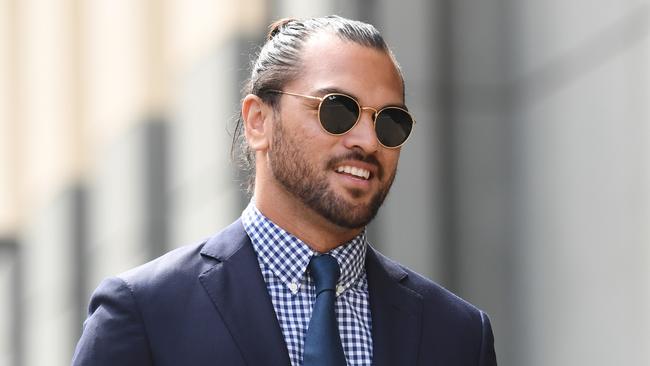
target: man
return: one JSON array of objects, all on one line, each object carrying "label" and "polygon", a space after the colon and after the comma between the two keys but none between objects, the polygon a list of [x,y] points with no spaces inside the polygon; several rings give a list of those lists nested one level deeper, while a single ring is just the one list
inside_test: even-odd
[{"label": "man", "polygon": [[376,29],[370,25],[337,17],[281,21],[274,24],[253,68],[242,105],[241,122],[236,132],[245,134],[245,149],[254,167],[254,196],[240,219],[200,245],[182,248],[101,284],[92,297],[89,315],[72,364],[76,365],[346,365],[496,365],[492,331],[486,314],[430,281],[382,256],[366,243],[365,228],[378,211],[394,179],[400,152],[415,122],[404,105],[404,82],[396,61]]}]

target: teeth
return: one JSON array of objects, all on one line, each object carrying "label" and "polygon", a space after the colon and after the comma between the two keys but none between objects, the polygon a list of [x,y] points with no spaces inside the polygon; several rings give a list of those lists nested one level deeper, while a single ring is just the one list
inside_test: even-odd
[{"label": "teeth", "polygon": [[345,173],[356,176],[357,177],[362,178],[367,180],[370,176],[370,172],[367,170],[355,167],[347,166],[340,166],[336,168],[336,171],[340,173]]}]

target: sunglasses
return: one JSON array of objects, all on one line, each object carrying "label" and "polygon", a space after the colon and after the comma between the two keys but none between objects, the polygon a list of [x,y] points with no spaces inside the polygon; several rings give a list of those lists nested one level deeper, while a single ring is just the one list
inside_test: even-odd
[{"label": "sunglasses", "polygon": [[321,97],[311,96],[277,90],[268,90],[272,93],[282,94],[311,99],[319,101],[318,116],[321,126],[330,135],[343,135],[352,129],[360,119],[361,111],[370,109],[373,113],[374,128],[379,143],[386,148],[398,148],[406,142],[412,131],[415,121],[411,114],[405,109],[391,106],[378,110],[370,107],[362,107],[354,97],[339,93],[331,93]]}]

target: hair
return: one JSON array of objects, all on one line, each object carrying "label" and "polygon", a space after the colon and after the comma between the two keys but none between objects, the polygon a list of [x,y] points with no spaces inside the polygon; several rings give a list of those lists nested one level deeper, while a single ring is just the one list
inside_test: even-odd
[{"label": "hair", "polygon": [[[242,90],[243,97],[250,94],[260,97],[263,102],[271,106],[275,112],[279,111],[279,95],[269,91],[274,90],[283,90],[284,86],[298,78],[302,69],[302,51],[307,41],[313,36],[322,32],[327,32],[337,36],[342,40],[347,41],[386,52],[391,58],[402,80],[402,86],[404,91],[404,79],[400,68],[392,52],[377,29],[373,25],[358,21],[348,19],[334,15],[324,17],[304,19],[286,18],[275,21],[271,24],[264,44],[260,49],[256,59],[252,62],[250,77],[246,82]],[[255,173],[255,155],[248,145],[244,135],[244,123],[240,112],[233,135],[231,150],[231,155],[238,160],[239,166],[248,178],[245,183],[247,191],[251,194],[254,187]]]}]

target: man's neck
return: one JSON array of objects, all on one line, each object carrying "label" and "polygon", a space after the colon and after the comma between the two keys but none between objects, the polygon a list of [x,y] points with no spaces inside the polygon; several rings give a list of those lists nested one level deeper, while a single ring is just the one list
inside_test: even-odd
[{"label": "man's neck", "polygon": [[313,250],[321,253],[325,253],[351,240],[361,232],[364,228],[351,229],[341,227],[332,223],[297,199],[290,193],[279,187],[272,192],[259,190],[255,189],[255,204],[260,212],[276,224],[305,243]]}]

